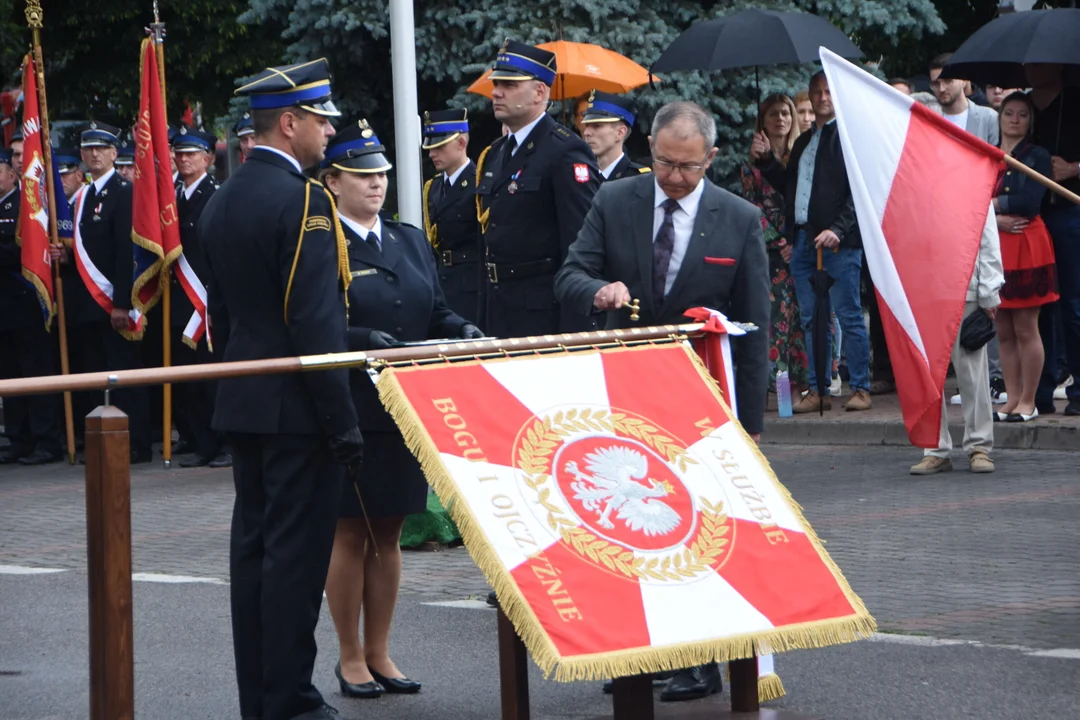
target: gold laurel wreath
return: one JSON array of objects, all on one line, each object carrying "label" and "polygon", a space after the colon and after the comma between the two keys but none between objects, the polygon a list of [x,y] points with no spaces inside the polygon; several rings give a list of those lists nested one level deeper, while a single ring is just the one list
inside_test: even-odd
[{"label": "gold laurel wreath", "polygon": [[637,557],[633,552],[598,537],[579,526],[550,501],[551,489],[544,486],[550,478],[549,469],[551,457],[561,441],[574,432],[600,432],[619,433],[641,440],[685,473],[689,465],[697,463],[671,438],[660,434],[656,427],[640,419],[605,410],[572,409],[565,412],[559,411],[551,418],[546,417],[536,420],[523,437],[518,453],[518,468],[524,472],[526,485],[537,492],[537,501],[548,513],[547,522],[576,552],[596,564],[631,578],[680,581],[711,570],[711,563],[723,553],[729,539],[725,537],[730,529],[722,502],[714,504],[702,498],[701,531],[692,546],[664,559]]}]

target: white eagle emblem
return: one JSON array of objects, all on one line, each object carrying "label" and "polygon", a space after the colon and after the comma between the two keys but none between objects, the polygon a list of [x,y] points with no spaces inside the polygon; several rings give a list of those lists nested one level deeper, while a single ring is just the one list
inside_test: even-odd
[{"label": "white eagle emblem", "polygon": [[575,461],[566,463],[565,470],[577,478],[570,485],[585,509],[597,513],[599,526],[610,529],[615,527],[609,516],[615,510],[617,518],[624,521],[629,529],[642,532],[648,536],[669,534],[682,523],[679,514],[667,504],[658,499],[674,493],[673,487],[666,480],[659,483],[648,477],[649,486],[636,481],[647,477],[648,459],[641,452],[622,446],[614,445],[588,453],[585,457],[586,468],[595,475],[589,475],[580,471]]}]

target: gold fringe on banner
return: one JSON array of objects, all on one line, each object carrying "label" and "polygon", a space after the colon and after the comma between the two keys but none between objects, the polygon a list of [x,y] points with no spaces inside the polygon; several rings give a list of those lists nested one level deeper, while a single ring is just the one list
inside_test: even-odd
[{"label": "gold fringe on banner", "polygon": [[760,703],[764,703],[784,697],[786,692],[780,677],[775,673],[769,673],[758,678],[758,694]]},{"label": "gold fringe on banner", "polygon": [[[785,626],[766,631],[662,647],[653,647],[565,657],[559,653],[471,514],[466,499],[458,493],[455,483],[443,463],[436,445],[409,401],[397,378],[398,373],[422,372],[445,365],[386,367],[377,384],[379,397],[402,433],[406,444],[419,461],[427,479],[459,529],[469,554],[495,590],[501,607],[545,676],[560,682],[595,680],[680,669],[708,663],[753,657],[758,653],[779,653],[795,650],[814,649],[852,642],[869,637],[876,631],[876,623],[821,545],[820,541],[783,485],[775,481],[781,496],[790,503],[803,529],[854,610],[850,616]],[[684,349],[693,360],[711,392],[727,408],[716,384],[688,343],[683,343]],[[752,440],[745,436],[765,467],[771,468]],[[592,352],[633,352],[633,347]],[[778,676],[771,690],[783,688]],[[534,359],[526,356],[514,359],[524,363]],[[482,361],[467,361],[459,364],[474,364]]]}]

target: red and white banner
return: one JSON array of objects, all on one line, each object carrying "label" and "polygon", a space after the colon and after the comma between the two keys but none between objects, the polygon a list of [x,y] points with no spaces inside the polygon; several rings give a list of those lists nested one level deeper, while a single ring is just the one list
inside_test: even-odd
[{"label": "red and white banner", "polygon": [[380,395],[462,533],[467,548],[497,592],[500,603],[540,667],[562,681],[606,678],[857,640],[874,632],[874,622],[831,560],[762,455],[721,399],[715,384],[686,342],[643,347],[388,369],[377,380]]},{"label": "red and white banner", "polygon": [[905,424],[912,444],[925,448],[938,448],[944,382],[984,229],[995,222],[990,210],[994,189],[1002,164],[1003,152],[973,136],[911,98],[822,47],[820,55],[827,76],[867,263],[874,282]]}]

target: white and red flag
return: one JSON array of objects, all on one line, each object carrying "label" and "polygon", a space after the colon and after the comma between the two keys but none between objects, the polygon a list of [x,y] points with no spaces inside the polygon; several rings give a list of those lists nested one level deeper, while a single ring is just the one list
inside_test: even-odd
[{"label": "white and red flag", "polygon": [[615,677],[852,641],[873,633],[874,622],[763,457],[723,401],[713,380],[685,342],[658,345],[386,369],[377,380],[380,396],[460,529],[467,548],[497,592],[502,607],[540,667],[561,681]]},{"label": "white and red flag", "polygon": [[49,217],[50,209],[46,189],[46,173],[51,172],[45,163],[42,139],[35,66],[32,53],[28,53],[24,59],[23,88],[25,95],[23,115],[23,166],[21,182],[21,200],[17,229],[17,238],[21,248],[22,276],[33,286],[42,309],[45,328],[50,327],[55,310],[52,263],[49,251]]},{"label": "white and red flag", "polygon": [[989,211],[1003,156],[1002,151],[973,136],[927,108],[823,47],[819,53],[828,81],[867,262],[874,283],[909,440],[920,448],[938,447],[944,382],[985,226],[994,221]]}]

